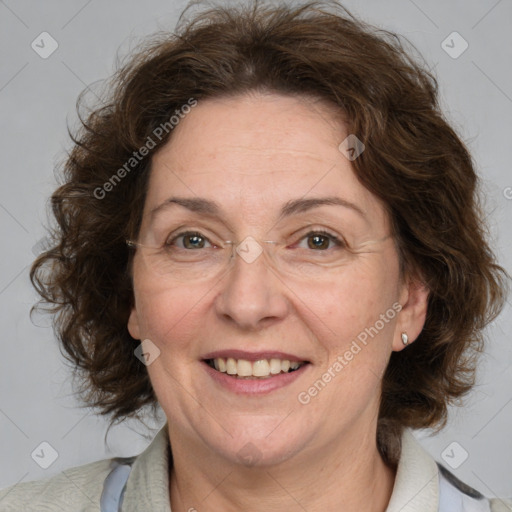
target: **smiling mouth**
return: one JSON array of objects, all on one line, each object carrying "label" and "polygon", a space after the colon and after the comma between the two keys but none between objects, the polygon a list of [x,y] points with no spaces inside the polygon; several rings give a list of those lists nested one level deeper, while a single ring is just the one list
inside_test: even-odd
[{"label": "smiling mouth", "polygon": [[208,359],[204,360],[209,366],[220,373],[224,373],[234,378],[245,379],[266,379],[289,373],[296,371],[310,362],[306,361],[300,362],[274,358],[270,359],[263,359],[255,361],[250,361],[242,359],[228,358],[216,358],[214,359]]}]

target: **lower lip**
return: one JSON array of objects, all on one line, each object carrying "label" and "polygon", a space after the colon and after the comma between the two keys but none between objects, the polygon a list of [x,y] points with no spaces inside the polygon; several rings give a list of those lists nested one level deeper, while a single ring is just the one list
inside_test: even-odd
[{"label": "lower lip", "polygon": [[263,379],[261,378],[250,379],[233,377],[226,373],[217,371],[203,361],[203,365],[212,379],[223,387],[236,394],[249,395],[257,395],[266,394],[289,385],[297,379],[306,371],[309,364],[304,364],[298,369],[288,373],[284,373]]}]

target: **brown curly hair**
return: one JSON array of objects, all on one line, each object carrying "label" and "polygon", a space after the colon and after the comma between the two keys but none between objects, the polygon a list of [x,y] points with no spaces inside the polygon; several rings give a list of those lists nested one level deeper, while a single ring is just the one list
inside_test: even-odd
[{"label": "brown curly hair", "polygon": [[[248,6],[207,8],[185,23],[180,22],[175,33],[157,33],[117,71],[107,88],[110,92],[103,105],[96,107],[83,119],[64,167],[64,183],[52,194],[51,205],[57,223],[52,231],[52,246],[34,261],[30,279],[54,315],[54,326],[62,351],[80,378],[82,400],[116,421],[138,415],[143,406],[158,404],[145,367],[134,355],[135,341],[128,333],[127,322],[133,303],[130,250],[124,240],[137,239],[153,153],[173,135],[170,128],[159,140],[154,137],[155,129],[168,122],[172,115],[189,101],[240,94],[256,90],[317,98],[343,112],[347,129],[367,145],[365,152],[352,163],[359,181],[387,205],[404,275],[420,276],[430,290],[427,318],[421,335],[407,350],[393,352],[382,382],[381,421],[402,428],[442,427],[446,422],[447,405],[463,396],[474,384],[476,357],[482,349],[482,329],[501,311],[506,295],[507,273],[498,265],[486,241],[486,231],[478,195],[478,181],[468,149],[444,118],[437,100],[437,81],[425,65],[410,55],[417,52],[410,43],[407,48],[397,35],[365,24],[336,2],[312,2],[299,6],[268,6],[256,1]],[[149,155],[133,161],[150,137],[156,143]]]}]

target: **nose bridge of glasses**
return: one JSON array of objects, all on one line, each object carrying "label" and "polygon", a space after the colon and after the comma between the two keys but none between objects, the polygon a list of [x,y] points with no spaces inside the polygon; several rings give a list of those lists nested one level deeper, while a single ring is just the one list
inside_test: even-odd
[{"label": "nose bridge of glasses", "polygon": [[230,258],[238,256],[247,263],[252,263],[257,260],[267,247],[272,251],[277,245],[277,241],[267,240],[258,240],[251,236],[247,236],[241,242],[231,241],[224,241],[231,246]]}]

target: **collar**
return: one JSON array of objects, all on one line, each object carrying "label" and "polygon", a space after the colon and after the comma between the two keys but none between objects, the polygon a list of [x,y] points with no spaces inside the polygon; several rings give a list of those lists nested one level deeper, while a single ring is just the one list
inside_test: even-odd
[{"label": "collar", "polygon": [[439,499],[439,471],[435,461],[416,440],[410,429],[405,428],[402,433],[401,444],[401,450],[392,495],[389,503],[386,512],[437,512]]},{"label": "collar", "polygon": [[[409,429],[403,429],[401,441],[401,451],[392,495],[386,512],[437,512],[439,499],[439,471],[436,463],[417,441]],[[169,472],[170,450],[168,434],[168,424],[167,421],[150,444],[133,462],[131,473],[126,485],[123,501],[123,512],[138,512],[142,510],[150,510],[154,512],[171,512],[169,494]]]},{"label": "collar", "polygon": [[169,471],[170,449],[168,433],[168,422],[166,422],[149,445],[133,462],[129,478],[126,484],[122,506],[123,512],[139,512],[143,510],[150,510],[154,512],[171,512],[169,494]]}]

